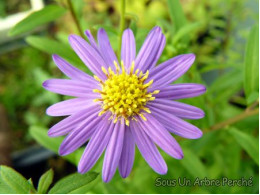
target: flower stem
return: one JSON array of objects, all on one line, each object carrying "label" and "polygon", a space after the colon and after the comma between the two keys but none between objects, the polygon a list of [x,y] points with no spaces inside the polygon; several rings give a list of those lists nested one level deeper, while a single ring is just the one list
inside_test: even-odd
[{"label": "flower stem", "polygon": [[236,116],[224,121],[219,123],[212,126],[207,130],[205,131],[209,131],[218,130],[224,128],[229,125],[233,124],[246,118],[250,116],[251,116],[255,115],[259,113],[259,108],[257,108],[253,110],[247,110],[240,114]]},{"label": "flower stem", "polygon": [[120,29],[119,38],[118,53],[118,57],[120,57],[121,49],[122,37],[125,26],[125,0],[121,0],[120,15]]},{"label": "flower stem", "polygon": [[76,25],[78,31],[81,37],[84,38],[84,34],[82,29],[80,25],[80,23],[77,16],[76,15],[75,11],[71,2],[73,0],[67,0],[67,2],[68,8],[73,19]]}]

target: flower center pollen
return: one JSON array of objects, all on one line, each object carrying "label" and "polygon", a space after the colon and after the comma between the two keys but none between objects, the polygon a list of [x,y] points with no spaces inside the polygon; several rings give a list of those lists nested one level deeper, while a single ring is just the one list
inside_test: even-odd
[{"label": "flower center pollen", "polygon": [[136,120],[135,116],[138,115],[144,120],[146,120],[143,114],[144,112],[151,113],[149,108],[145,107],[146,103],[155,99],[156,98],[151,95],[159,93],[159,89],[152,92],[148,92],[146,88],[150,87],[154,80],[152,80],[145,84],[145,82],[149,74],[149,70],[144,74],[137,69],[134,73],[134,62],[133,62],[129,73],[126,72],[123,62],[121,64],[122,70],[120,71],[118,64],[114,62],[116,68],[116,72],[112,71],[110,66],[107,71],[103,66],[102,70],[108,78],[104,82],[96,76],[93,77],[100,82],[103,90],[94,89],[93,91],[101,94],[101,99],[96,99],[93,101],[100,101],[102,110],[99,114],[100,116],[109,110],[112,114],[111,119],[114,119],[114,123],[119,119],[124,118],[126,125],[129,125],[129,119]]}]

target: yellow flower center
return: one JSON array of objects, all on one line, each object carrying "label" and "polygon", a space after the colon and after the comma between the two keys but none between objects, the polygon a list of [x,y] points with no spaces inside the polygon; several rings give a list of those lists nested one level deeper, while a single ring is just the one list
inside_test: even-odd
[{"label": "yellow flower center", "polygon": [[102,87],[102,90],[94,89],[93,91],[101,94],[101,99],[96,99],[93,101],[100,101],[103,110],[98,114],[101,115],[108,111],[112,113],[111,119],[113,118],[115,123],[119,119],[124,118],[126,125],[129,125],[129,119],[136,120],[134,116],[139,115],[143,120],[147,120],[146,119],[143,114],[143,112],[151,113],[149,108],[145,107],[146,103],[155,99],[156,98],[151,95],[159,93],[159,89],[149,93],[147,90],[148,86],[149,88],[153,82],[152,80],[145,84],[144,82],[148,78],[149,72],[148,70],[144,75],[141,70],[140,73],[138,69],[134,72],[134,62],[133,62],[129,73],[126,72],[122,61],[121,64],[122,69],[120,73],[118,63],[114,62],[116,69],[116,73],[109,67],[107,71],[103,66],[102,70],[108,78],[104,82],[96,76],[93,77],[99,81]]}]

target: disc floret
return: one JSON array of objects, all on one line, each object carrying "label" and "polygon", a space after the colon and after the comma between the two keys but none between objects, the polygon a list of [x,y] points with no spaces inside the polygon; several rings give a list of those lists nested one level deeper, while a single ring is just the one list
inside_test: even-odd
[{"label": "disc floret", "polygon": [[124,64],[122,61],[121,64],[122,70],[120,71],[118,64],[114,62],[116,69],[115,73],[109,66],[108,70],[102,67],[102,71],[104,72],[108,79],[104,81],[95,76],[96,80],[98,80],[102,86],[102,90],[94,89],[93,91],[101,94],[101,99],[96,99],[93,101],[100,101],[101,103],[102,111],[98,114],[101,115],[105,113],[105,112],[110,111],[115,122],[119,119],[124,118],[126,125],[129,125],[129,119],[136,120],[135,116],[138,115],[144,120],[146,120],[143,114],[144,112],[151,113],[149,108],[145,107],[146,103],[155,99],[156,98],[151,95],[159,93],[159,89],[152,92],[148,92],[147,88],[151,86],[153,82],[153,79],[147,83],[145,83],[149,75],[149,70],[144,74],[137,69],[134,73],[134,61],[131,67],[129,73],[125,70]]}]

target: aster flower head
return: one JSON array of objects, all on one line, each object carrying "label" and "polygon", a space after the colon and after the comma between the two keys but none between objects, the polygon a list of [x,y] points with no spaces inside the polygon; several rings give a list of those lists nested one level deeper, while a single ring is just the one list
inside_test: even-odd
[{"label": "aster flower head", "polygon": [[53,105],[47,109],[47,114],[51,116],[69,116],[52,127],[48,132],[49,136],[53,137],[67,135],[60,147],[59,152],[62,155],[70,154],[89,140],[78,166],[78,171],[83,174],[92,168],[105,150],[105,154],[103,164],[102,177],[105,182],[110,181],[118,168],[120,175],[124,178],[129,175],[133,166],[136,146],[146,161],[156,173],[167,174],[167,165],[158,150],[157,146],[176,159],[184,158],[182,149],[170,133],[193,140],[202,136],[202,131],[182,119],[198,119],[204,117],[204,112],[196,107],[175,101],[179,99],[197,96],[205,92],[205,86],[197,84],[170,84],[184,74],[194,62],[195,54],[184,54],[170,59],[157,66],[155,66],[165,46],[165,37],[159,27],[154,27],[147,36],[137,56],[136,51],[135,39],[133,33],[129,28],[124,31],[122,39],[121,59],[118,60],[111,46],[107,35],[104,29],[100,29],[97,34],[98,44],[89,31],[85,31],[89,42],[78,36],[72,34],[69,38],[70,45],[85,64],[94,73],[92,77],[71,65],[59,56],[53,54],[53,60],[61,71],[69,77],[69,79],[51,79],[44,82],[43,87],[50,91],[61,94],[76,97],[76,98],[63,101]]}]

